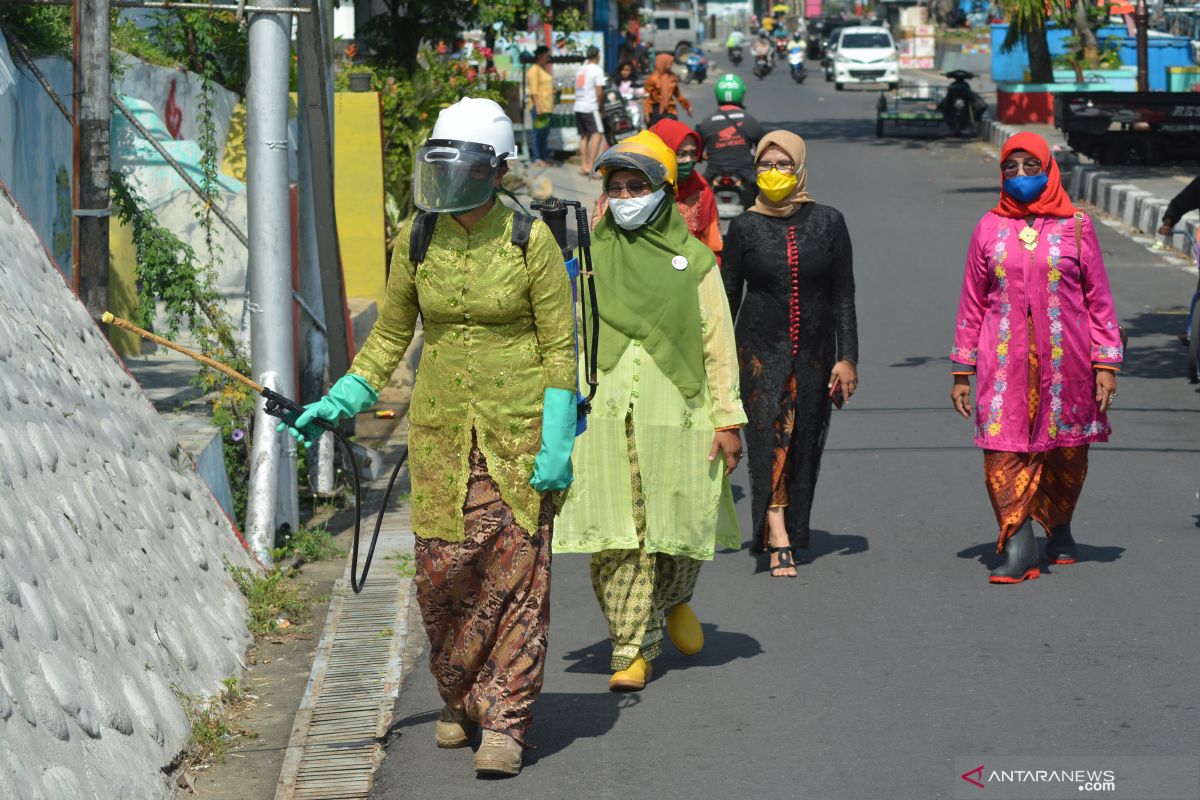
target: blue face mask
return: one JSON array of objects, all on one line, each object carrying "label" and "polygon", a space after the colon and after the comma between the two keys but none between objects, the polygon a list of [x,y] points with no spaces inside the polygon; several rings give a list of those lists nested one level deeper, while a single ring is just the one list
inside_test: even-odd
[{"label": "blue face mask", "polygon": [[1048,174],[1044,174],[1033,176],[1020,175],[1003,180],[1003,188],[1006,193],[1021,203],[1028,203],[1038,198],[1044,191],[1048,183]]}]

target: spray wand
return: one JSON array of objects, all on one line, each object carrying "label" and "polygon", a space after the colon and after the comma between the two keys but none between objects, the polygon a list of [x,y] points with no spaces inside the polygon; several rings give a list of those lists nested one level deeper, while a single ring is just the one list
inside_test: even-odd
[{"label": "spray wand", "polygon": [[[300,404],[236,371],[227,365],[144,329],[107,311],[102,314],[101,322],[127,330],[149,341],[182,354],[217,371],[252,390],[264,398],[265,413],[280,419],[292,427],[304,410]],[[365,557],[361,576],[358,572],[358,564],[361,517],[361,494],[358,464],[348,439],[336,426],[318,417],[314,423],[331,433],[350,470],[354,493],[355,511],[352,551],[351,584],[355,594],[361,592],[371,565],[388,500],[401,469],[406,461],[408,452],[406,447],[393,471],[384,494],[372,536]]]}]

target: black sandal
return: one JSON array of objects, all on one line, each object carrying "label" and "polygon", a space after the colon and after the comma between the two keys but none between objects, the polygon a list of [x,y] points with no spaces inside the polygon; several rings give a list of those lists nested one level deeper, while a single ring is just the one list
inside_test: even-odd
[{"label": "black sandal", "polygon": [[772,577],[783,577],[794,578],[798,577],[798,569],[796,574],[788,575],[779,575],[776,570],[788,568],[796,569],[796,564],[793,557],[791,546],[783,546],[779,547],[767,547],[768,554],[774,553],[779,555],[779,562],[773,566],[769,566],[769,571]]}]

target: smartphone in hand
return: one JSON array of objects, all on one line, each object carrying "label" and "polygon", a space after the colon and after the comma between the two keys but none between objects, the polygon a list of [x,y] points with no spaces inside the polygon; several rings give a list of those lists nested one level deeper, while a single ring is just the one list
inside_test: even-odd
[{"label": "smartphone in hand", "polygon": [[839,410],[842,408],[845,402],[845,398],[841,388],[840,381],[836,381],[830,391],[829,395],[834,407]]}]

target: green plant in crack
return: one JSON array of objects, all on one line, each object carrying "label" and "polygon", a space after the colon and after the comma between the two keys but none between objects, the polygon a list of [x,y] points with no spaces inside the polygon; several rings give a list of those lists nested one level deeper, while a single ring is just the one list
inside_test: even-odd
[{"label": "green plant in crack", "polygon": [[305,596],[293,570],[283,571],[276,567],[265,574],[256,569],[236,566],[225,559],[224,563],[236,586],[247,601],[248,627],[257,637],[275,632],[280,627],[279,620],[286,620],[292,625],[306,621],[311,611],[313,600]]}]

